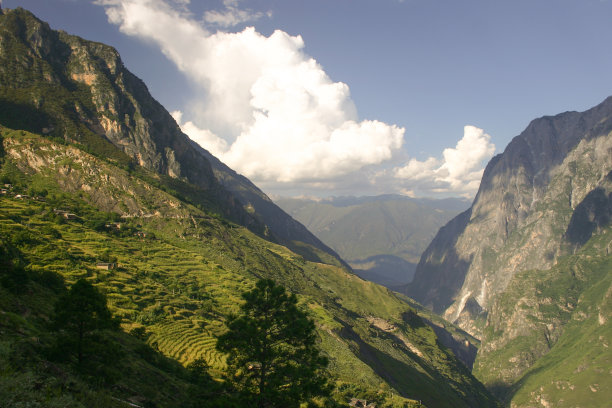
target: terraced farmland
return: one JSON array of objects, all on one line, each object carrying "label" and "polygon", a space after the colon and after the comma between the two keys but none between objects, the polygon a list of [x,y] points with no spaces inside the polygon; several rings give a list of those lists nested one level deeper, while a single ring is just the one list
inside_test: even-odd
[{"label": "terraced farmland", "polygon": [[[43,198],[20,201],[11,196],[0,197],[0,232],[7,236],[21,237],[18,244],[30,261],[28,268],[34,271],[52,271],[61,274],[69,284],[81,278],[87,278],[105,293],[113,313],[122,319],[122,327],[128,332],[138,328],[152,347],[184,364],[203,358],[210,366],[212,375],[220,378],[224,368],[224,356],[215,351],[215,338],[225,330],[224,322],[227,315],[238,310],[244,292],[251,289],[259,278],[272,278],[298,295],[299,304],[309,311],[317,326],[320,344],[330,361],[330,374],[346,390],[379,396],[380,401],[394,401],[394,406],[412,405],[410,398],[428,400],[434,405],[443,400],[458,406],[488,405],[489,397],[484,389],[446,349],[440,347],[432,330],[427,326],[414,326],[413,309],[386,289],[361,279],[339,266],[309,262],[286,248],[266,240],[245,228],[232,224],[216,215],[179,201],[173,196],[145,183],[127,171],[82,152],[76,160],[83,166],[71,167],[72,184],[60,184],[56,178],[62,172],[54,166],[64,161],[68,146],[54,146],[51,172],[32,168],[22,161],[11,162],[14,153],[10,150],[2,171],[9,169],[17,190],[34,185],[45,193]],[[385,333],[368,323],[372,317],[383,320],[399,330],[398,334],[422,351],[418,357],[395,336]],[[31,135],[21,135],[10,143],[11,149],[24,149],[31,155],[37,155],[33,147],[52,143]],[[151,192],[136,198],[116,193],[115,186],[136,183],[141,192]],[[143,214],[133,207],[134,199],[157,209],[157,215]],[[58,217],[54,210],[59,208],[76,214],[77,218],[68,220]],[[114,262],[118,267],[108,270],[96,268],[98,262]],[[122,208],[131,210],[120,214],[113,212]],[[113,197],[114,201],[104,201],[100,197]],[[106,202],[108,207],[95,207],[101,202]],[[78,174],[89,170],[88,178]]]}]

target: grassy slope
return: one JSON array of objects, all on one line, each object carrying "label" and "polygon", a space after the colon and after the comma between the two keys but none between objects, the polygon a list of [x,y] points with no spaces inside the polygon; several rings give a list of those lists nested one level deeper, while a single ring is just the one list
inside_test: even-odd
[{"label": "grassy slope", "polygon": [[[189,384],[186,370],[175,362],[164,357],[126,333],[119,333],[113,336],[115,343],[120,345],[121,360],[105,373],[112,379],[110,383],[84,378],[76,373],[73,367],[65,363],[46,359],[46,349],[52,345],[45,323],[57,295],[43,286],[29,282],[26,291],[27,299],[23,299],[24,294],[15,295],[0,287],[1,307],[0,324],[2,336],[0,343],[0,398],[4,407],[26,406],[31,407],[127,407],[126,403],[119,400],[130,400],[141,403],[154,402],[159,406],[180,408],[185,406]],[[24,311],[31,315],[24,318]]]},{"label": "grassy slope", "polygon": [[[536,363],[521,379],[516,385],[512,401],[513,406],[530,406],[543,400],[556,407],[605,407],[612,399],[610,368],[612,364],[612,354],[609,349],[612,329],[608,320],[612,314],[612,306],[610,302],[612,282],[612,276],[608,273],[605,277],[583,293],[581,301],[577,308],[575,317],[565,328],[563,334],[550,352]],[[605,267],[609,270],[612,266],[609,262]]]},{"label": "grassy slope", "polygon": [[[8,175],[17,188],[47,190],[46,202],[23,202],[10,198],[1,198],[0,228],[4,237],[25,234],[36,238],[22,249],[30,261],[29,269],[38,273],[47,270],[60,273],[70,282],[85,276],[106,292],[113,312],[122,318],[124,330],[144,326],[149,334],[148,343],[184,364],[204,356],[216,376],[224,369],[224,359],[214,349],[214,336],[224,331],[223,320],[227,313],[237,310],[241,292],[250,289],[258,277],[272,277],[298,294],[301,303],[311,310],[318,326],[323,348],[330,356],[332,372],[347,395],[357,390],[397,406],[411,403],[396,394],[422,400],[430,406],[491,406],[495,404],[481,386],[445,349],[439,347],[431,329],[410,318],[412,309],[385,289],[362,280],[338,267],[308,262],[285,248],[263,240],[244,228],[228,223],[157,188],[146,181],[157,177],[127,171],[68,146],[58,145],[31,134],[4,130],[6,156],[0,176]],[[110,231],[97,231],[87,222],[101,210],[132,214],[123,227],[155,234],[155,238],[141,238]],[[79,214],[80,220],[57,224],[51,220],[51,208],[65,208]],[[111,271],[95,269],[96,260],[115,258],[121,267]],[[369,322],[371,316],[387,321],[394,328],[385,332]],[[421,352],[420,358],[407,344]]]}]

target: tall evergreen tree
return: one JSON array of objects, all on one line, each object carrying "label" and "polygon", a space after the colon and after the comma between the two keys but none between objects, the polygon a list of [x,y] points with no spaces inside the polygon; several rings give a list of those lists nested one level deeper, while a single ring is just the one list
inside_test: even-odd
[{"label": "tall evergreen tree", "polygon": [[81,366],[83,362],[85,347],[92,334],[98,331],[106,329],[114,329],[118,327],[118,322],[113,319],[110,311],[107,306],[107,301],[105,296],[100,292],[90,283],[84,279],[80,279],[71,287],[69,291],[59,298],[55,306],[55,312],[53,321],[55,328],[61,331],[64,335],[65,343],[75,344],[78,364]]},{"label": "tall evergreen tree", "polygon": [[227,362],[229,367],[227,381],[234,389],[240,401],[238,405],[242,407],[267,408],[286,408],[299,407],[301,403],[310,401],[315,397],[329,396],[331,390],[325,371],[328,362],[327,358],[321,355],[316,343],[317,337],[313,321],[308,318],[305,312],[298,309],[296,295],[288,294],[282,286],[277,285],[271,280],[260,280],[254,289],[243,294],[245,302],[241,307],[241,313],[230,317],[228,323],[229,331],[218,338],[217,349],[228,354]]}]

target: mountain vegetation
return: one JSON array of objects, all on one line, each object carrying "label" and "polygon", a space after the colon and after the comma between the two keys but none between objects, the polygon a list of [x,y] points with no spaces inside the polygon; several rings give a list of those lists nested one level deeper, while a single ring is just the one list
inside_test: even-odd
[{"label": "mountain vegetation", "polygon": [[[6,151],[0,177],[10,182],[12,193],[1,197],[0,229],[3,237],[13,243],[6,251],[18,250],[17,260],[5,280],[8,288],[18,285],[24,274],[58,274],[70,284],[85,278],[105,292],[114,315],[121,319],[123,331],[138,333],[154,349],[187,365],[204,358],[213,377],[220,378],[226,369],[225,356],[216,350],[216,338],[226,331],[225,321],[232,312],[236,313],[242,292],[251,289],[258,278],[270,278],[286,284],[317,323],[318,340],[330,361],[329,368],[341,393],[365,393],[369,398],[401,406],[410,402],[399,396],[412,397],[433,405],[470,406],[475,400],[480,405],[494,404],[481,387],[450,351],[440,346],[433,330],[422,322],[413,308],[381,287],[365,282],[341,267],[310,262],[279,245],[266,241],[244,228],[191,206],[115,166],[68,145],[62,145],[33,134],[4,129],[3,145]],[[24,332],[29,339],[41,331],[29,318],[40,294],[35,292],[13,304],[3,304],[3,311],[15,316],[14,336]],[[92,204],[106,202],[104,197],[124,208],[135,204],[151,211],[141,217],[118,218],[114,214]],[[50,315],[44,309],[37,312],[37,319],[48,320]],[[44,199],[16,199],[17,195],[38,197],[46,191]],[[148,394],[134,392],[135,400],[146,399]],[[98,265],[117,264],[113,270],[100,269]],[[35,290],[27,283],[23,289],[27,294]]]},{"label": "mountain vegetation", "polygon": [[[423,313],[389,290],[355,276],[333,253],[298,238],[292,246],[301,248],[300,254],[281,244],[287,238],[270,228],[264,216],[257,216],[219,181],[206,157],[183,135],[166,111],[150,97],[144,84],[126,70],[114,49],[53,30],[24,9],[4,10],[0,19],[0,179],[4,186],[0,201],[0,385],[0,399],[12,406],[104,406],[181,407],[210,406],[212,396],[234,397],[228,390],[232,351],[219,346],[217,340],[232,331],[232,323],[261,278],[284,285],[297,309],[312,321],[317,335],[305,334],[309,345],[312,339],[329,365],[324,370],[333,389],[331,404],[344,405],[353,397],[375,401],[379,407],[495,407],[497,402],[448,348],[441,345],[435,331],[418,316]],[[94,312],[86,316],[88,330],[74,331],[79,312],[71,311],[65,300],[93,290]],[[63,346],[82,335],[81,352],[75,355]],[[112,318],[96,297],[101,292]]]},{"label": "mountain vegetation", "polygon": [[605,406],[612,398],[609,376],[610,354],[608,350],[611,283],[610,265],[612,172],[612,97],[599,105],[585,112],[570,112],[535,120],[509,144],[504,153],[492,159],[485,170],[479,191],[470,209],[456,217],[441,229],[421,258],[413,282],[407,286],[406,293],[482,340],[473,371],[487,386],[512,407],[551,406]]},{"label": "mountain vegetation", "polygon": [[418,259],[439,228],[468,206],[468,202],[458,199],[420,199],[394,195],[385,195],[374,197],[342,197],[319,200],[291,198],[280,198],[276,200],[277,204],[306,227],[347,261],[359,276],[394,289],[406,284],[412,280]]},{"label": "mountain vegetation", "polygon": [[308,318],[307,314],[297,307],[297,297],[286,293],[285,289],[271,280],[259,280],[253,290],[242,294],[245,300],[239,315],[230,316],[227,325],[229,330],[218,338],[217,349],[227,353],[228,374],[225,381],[236,389],[236,397],[239,406],[262,408],[271,406],[299,408],[302,403],[328,396],[331,390],[325,370],[328,364],[328,359],[321,355],[316,343],[317,338],[314,322]]}]

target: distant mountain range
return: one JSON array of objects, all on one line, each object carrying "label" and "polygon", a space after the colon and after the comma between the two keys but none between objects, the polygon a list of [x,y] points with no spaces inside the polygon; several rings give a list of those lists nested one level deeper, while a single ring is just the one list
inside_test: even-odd
[{"label": "distant mountain range", "polygon": [[287,198],[279,198],[274,201],[283,209],[306,227],[350,264],[354,271],[364,278],[392,288],[407,284],[412,280],[418,259],[439,228],[460,212],[466,209],[470,203],[457,198],[442,199],[433,199],[413,198],[397,195],[382,195],[373,197],[336,197],[322,200]]},{"label": "distant mountain range", "polygon": [[604,407],[612,401],[611,356],[609,341],[612,337],[612,326],[609,320],[612,315],[612,257],[612,97],[586,112],[568,112],[535,120],[487,165],[478,193],[471,207],[442,227],[420,259],[413,282],[404,289],[407,294],[482,340],[475,366],[475,374],[512,407],[548,406],[553,407]]}]

